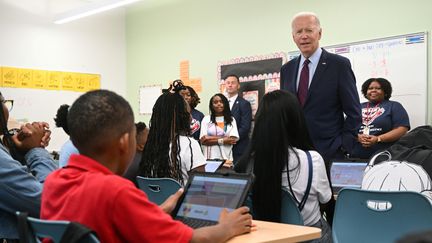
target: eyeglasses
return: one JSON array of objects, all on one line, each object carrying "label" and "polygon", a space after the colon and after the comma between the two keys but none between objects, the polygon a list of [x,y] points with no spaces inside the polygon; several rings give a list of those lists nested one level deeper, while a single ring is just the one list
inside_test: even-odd
[{"label": "eyeglasses", "polygon": [[21,130],[18,128],[13,128],[8,131],[11,136],[12,136],[19,133]]},{"label": "eyeglasses", "polygon": [[2,100],[1,102],[5,105],[9,112],[12,111],[13,108],[14,100]]}]

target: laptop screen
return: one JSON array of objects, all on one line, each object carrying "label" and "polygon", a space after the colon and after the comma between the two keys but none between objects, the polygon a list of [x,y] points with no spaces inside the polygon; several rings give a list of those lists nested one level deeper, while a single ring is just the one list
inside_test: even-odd
[{"label": "laptop screen", "polygon": [[215,176],[193,175],[189,185],[186,189],[184,197],[179,206],[175,218],[179,217],[200,219],[214,221],[218,221],[222,209],[226,208],[231,211],[242,205],[250,183],[248,178],[225,177]]},{"label": "laptop screen", "polygon": [[363,175],[365,169],[367,165],[367,162],[333,162],[331,166],[331,171],[330,171],[332,187],[335,188],[341,188],[345,187],[356,188],[360,188],[362,183]]}]

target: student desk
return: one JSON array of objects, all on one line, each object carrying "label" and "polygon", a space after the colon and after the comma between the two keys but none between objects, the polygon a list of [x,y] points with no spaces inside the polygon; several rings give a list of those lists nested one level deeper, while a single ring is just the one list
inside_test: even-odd
[{"label": "student desk", "polygon": [[297,242],[310,240],[320,238],[321,236],[321,229],[313,227],[302,226],[287,224],[277,223],[262,221],[254,220],[253,223],[257,226],[256,230],[250,233],[237,236],[228,241],[228,243],[254,243],[269,242],[273,243],[292,242]]}]

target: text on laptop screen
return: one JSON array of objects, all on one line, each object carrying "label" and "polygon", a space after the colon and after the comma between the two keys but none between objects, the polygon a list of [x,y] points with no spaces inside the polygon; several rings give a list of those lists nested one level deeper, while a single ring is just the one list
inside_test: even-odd
[{"label": "text on laptop screen", "polygon": [[363,173],[366,167],[367,163],[359,163],[349,162],[351,163],[343,162],[333,162],[331,168],[330,175],[331,173],[331,181],[333,187],[349,187],[360,188],[362,181],[363,177]]},{"label": "text on laptop screen", "polygon": [[243,179],[237,179],[199,176],[194,176],[187,193],[180,207],[176,216],[182,217],[202,219],[207,220],[218,221],[220,213],[223,208],[227,208],[229,210],[234,210],[236,207],[247,185],[247,180]]}]

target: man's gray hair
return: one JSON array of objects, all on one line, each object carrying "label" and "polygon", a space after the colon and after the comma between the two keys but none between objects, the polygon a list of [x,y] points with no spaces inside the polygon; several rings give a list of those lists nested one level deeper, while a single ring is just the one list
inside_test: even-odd
[{"label": "man's gray hair", "polygon": [[293,24],[296,18],[297,19],[299,17],[314,17],[315,19],[316,24],[319,29],[321,29],[320,22],[319,18],[318,17],[315,13],[311,12],[300,12],[296,14],[293,17],[291,23],[293,28]]}]

